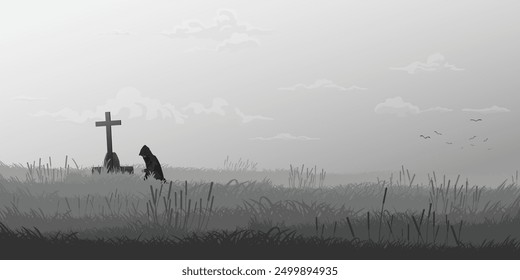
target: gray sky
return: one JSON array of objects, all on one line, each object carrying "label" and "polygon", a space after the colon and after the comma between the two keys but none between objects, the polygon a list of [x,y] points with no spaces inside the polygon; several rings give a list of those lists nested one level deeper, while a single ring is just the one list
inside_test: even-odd
[{"label": "gray sky", "polygon": [[508,176],[518,169],[520,156],[519,97],[520,2],[504,1],[82,1],[5,1],[0,4],[0,91],[2,95],[0,106],[2,141],[0,160],[6,163],[23,163],[51,156],[59,164],[67,154],[85,166],[101,163],[106,149],[105,130],[94,126],[95,121],[103,120],[105,111],[111,111],[113,119],[122,120],[123,125],[113,128],[114,150],[124,164],[142,163],[138,153],[143,144],[147,144],[162,163],[174,166],[221,167],[226,156],[247,158],[257,162],[260,168],[286,168],[291,164],[317,165],[331,172],[359,172],[397,169],[403,164],[412,170],[499,176]]}]

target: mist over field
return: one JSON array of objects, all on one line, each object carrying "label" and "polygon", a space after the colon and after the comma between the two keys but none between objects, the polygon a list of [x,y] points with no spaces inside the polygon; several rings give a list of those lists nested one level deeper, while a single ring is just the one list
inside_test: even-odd
[{"label": "mist over field", "polygon": [[240,3],[232,1],[114,1],[75,3],[64,1],[37,1],[7,2],[0,4],[0,73],[1,77],[0,128],[3,136],[0,160],[7,164],[24,164],[51,157],[60,162],[68,155],[84,167],[100,165],[106,152],[105,129],[94,126],[110,110],[113,120],[121,120],[122,126],[113,126],[113,147],[122,163],[129,165],[144,164],[138,154],[142,145],[148,145],[164,166],[220,169],[226,157],[256,162],[259,170],[289,169],[290,165],[318,166],[330,173],[350,174],[369,173],[368,180],[386,177],[406,166],[427,184],[427,173],[467,177],[476,184],[496,186],[518,170],[520,133],[517,124],[519,107],[518,50],[520,46],[519,2],[515,1],[391,1],[297,1]]},{"label": "mist over field", "polygon": [[[168,1],[116,0],[100,1],[1,1],[0,10],[0,259],[237,259],[409,259],[520,259],[520,166],[519,91],[520,2],[513,0],[331,1],[242,1],[222,0]],[[428,272],[451,273],[443,267]]]}]

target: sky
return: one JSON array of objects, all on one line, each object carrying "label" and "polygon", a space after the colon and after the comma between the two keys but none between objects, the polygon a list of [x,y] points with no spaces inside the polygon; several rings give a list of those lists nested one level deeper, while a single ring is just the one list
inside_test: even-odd
[{"label": "sky", "polygon": [[165,166],[221,168],[226,157],[252,160],[265,169],[288,168],[290,164],[316,165],[330,172],[349,173],[397,170],[403,165],[413,171],[464,175],[495,179],[508,177],[520,168],[519,88],[520,6],[519,1],[429,1],[313,1],[94,1],[3,1],[0,5],[0,127],[2,142],[0,160],[5,163],[25,163],[51,156],[59,165],[67,154],[83,166],[100,165],[106,153],[105,129],[94,126],[110,110],[113,119],[122,121],[122,125],[113,127],[113,147],[123,165],[143,163],[138,151],[146,144]]}]

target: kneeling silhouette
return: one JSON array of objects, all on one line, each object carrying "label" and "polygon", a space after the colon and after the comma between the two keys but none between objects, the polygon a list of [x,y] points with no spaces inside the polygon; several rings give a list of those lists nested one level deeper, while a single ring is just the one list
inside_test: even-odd
[{"label": "kneeling silhouette", "polygon": [[145,162],[146,168],[145,170],[144,168],[145,176],[145,181],[151,174],[156,180],[166,181],[163,174],[161,166],[156,156],[152,154],[151,150],[145,145],[144,145],[141,150],[138,156],[142,156]]}]

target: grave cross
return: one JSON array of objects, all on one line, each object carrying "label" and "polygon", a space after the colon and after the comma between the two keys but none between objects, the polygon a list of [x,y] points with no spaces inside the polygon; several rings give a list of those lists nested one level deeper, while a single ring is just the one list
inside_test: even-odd
[{"label": "grave cross", "polygon": [[107,154],[111,156],[112,156],[112,133],[111,126],[120,125],[122,124],[120,120],[111,120],[111,116],[110,112],[105,112],[105,121],[95,122],[96,127],[103,126],[107,127],[106,128],[107,144]]}]

